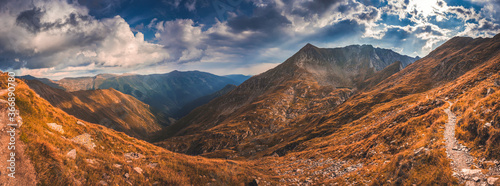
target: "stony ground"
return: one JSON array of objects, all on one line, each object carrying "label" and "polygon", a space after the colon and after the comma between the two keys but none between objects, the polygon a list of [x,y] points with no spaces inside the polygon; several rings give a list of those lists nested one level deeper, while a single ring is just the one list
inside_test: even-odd
[{"label": "stony ground", "polygon": [[476,163],[474,163],[474,157],[469,154],[469,149],[465,146],[459,143],[455,137],[455,129],[457,121],[457,117],[451,110],[452,102],[448,101],[449,107],[444,110],[448,116],[448,120],[445,126],[445,131],[444,135],[446,143],[446,151],[449,159],[453,160],[451,164],[454,171],[454,176],[458,178],[463,183],[467,185],[491,185],[495,182],[496,178],[492,177],[487,177],[482,171]]}]

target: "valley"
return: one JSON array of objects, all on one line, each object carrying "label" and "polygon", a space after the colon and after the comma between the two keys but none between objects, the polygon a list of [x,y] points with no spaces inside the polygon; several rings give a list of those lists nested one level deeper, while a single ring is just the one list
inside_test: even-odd
[{"label": "valley", "polygon": [[[102,77],[114,87],[103,89],[105,82],[94,88],[95,80],[70,84],[86,90],[69,91],[56,88],[36,80],[19,80],[19,107],[23,121],[20,140],[26,144],[26,153],[30,158],[37,176],[37,182],[43,184],[51,180],[61,180],[56,184],[101,184],[108,183],[158,185],[196,185],[203,184],[226,185],[424,185],[498,185],[500,176],[499,150],[500,138],[500,86],[500,35],[490,38],[454,37],[421,59],[400,55],[392,51],[367,45],[356,45],[338,48],[321,48],[308,44],[281,64],[238,85],[225,85],[211,93],[186,103],[182,118],[169,124],[162,123],[166,118],[136,96],[133,89],[127,94],[123,88],[126,82],[134,87],[145,87],[156,83],[137,84],[147,79],[134,80],[129,77]],[[112,125],[100,122],[104,118],[111,118]],[[175,77],[183,73],[174,72]]]}]

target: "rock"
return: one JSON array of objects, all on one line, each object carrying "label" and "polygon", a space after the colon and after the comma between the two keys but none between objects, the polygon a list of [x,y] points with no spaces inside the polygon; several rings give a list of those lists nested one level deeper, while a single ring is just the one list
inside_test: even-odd
[{"label": "rock", "polygon": [[108,185],[108,183],[102,180],[100,181],[99,181],[98,185]]},{"label": "rock", "polygon": [[487,183],[490,185],[494,185],[495,183],[499,178],[491,177],[490,176],[487,180]]},{"label": "rock", "polygon": [[69,151],[66,155],[67,157],[72,159],[76,159],[76,154],[77,156],[76,149],[73,149]]},{"label": "rock", "polygon": [[250,186],[258,186],[259,184],[259,180],[255,179],[254,179],[247,185]]},{"label": "rock", "polygon": [[118,164],[114,164],[113,167],[120,169],[122,168],[122,165]]},{"label": "rock", "polygon": [[490,122],[486,122],[488,123],[485,123],[484,127],[491,127],[492,126]]},{"label": "rock", "polygon": [[485,95],[490,95],[494,93],[496,91],[492,88],[488,88],[487,90],[487,94]]},{"label": "rock", "polygon": [[480,180],[480,178],[478,177],[473,177],[472,180],[476,182],[479,182]]},{"label": "rock", "polygon": [[129,173],[126,173],[122,176],[127,179],[129,178]]},{"label": "rock", "polygon": [[55,123],[47,123],[48,127],[55,131],[59,132],[60,134],[64,134],[64,131],[62,125],[59,125]]},{"label": "rock", "polygon": [[84,134],[77,136],[70,140],[76,143],[85,146],[87,149],[91,150],[95,148],[93,147],[96,147],[95,143],[92,142],[91,135],[87,133],[84,133]]},{"label": "rock", "polygon": [[92,159],[85,159],[86,162],[90,164],[95,164],[96,162],[96,160]]},{"label": "rock", "polygon": [[465,185],[468,186],[474,186],[477,184],[473,181],[469,180],[470,181],[466,181]]},{"label": "rock", "polygon": [[85,123],[84,123],[80,121],[75,122],[79,125],[86,126]]},{"label": "rock", "polygon": [[481,170],[479,169],[462,169],[462,173],[465,175],[470,175],[477,174],[481,173]]},{"label": "rock", "polygon": [[133,152],[128,152],[130,153],[125,153],[124,156],[126,159],[139,159],[143,157],[143,155],[139,153]]},{"label": "rock", "polygon": [[142,174],[143,170],[139,167],[135,167],[133,168],[137,173]]},{"label": "rock", "polygon": [[148,166],[150,168],[154,168],[159,164],[157,163],[149,163]]}]

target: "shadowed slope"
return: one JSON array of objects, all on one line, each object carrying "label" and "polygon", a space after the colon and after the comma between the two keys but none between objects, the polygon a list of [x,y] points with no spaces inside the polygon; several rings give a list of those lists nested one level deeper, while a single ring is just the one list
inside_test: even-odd
[{"label": "shadowed slope", "polygon": [[53,105],[76,117],[89,122],[97,123],[110,128],[127,133],[129,135],[143,139],[145,139],[151,134],[161,129],[165,120],[158,116],[151,110],[149,106],[143,103],[131,96],[124,94],[113,89],[87,90],[72,92],[66,92],[62,90],[49,87],[43,83],[36,80],[26,80],[28,85],[43,98],[47,100]]}]

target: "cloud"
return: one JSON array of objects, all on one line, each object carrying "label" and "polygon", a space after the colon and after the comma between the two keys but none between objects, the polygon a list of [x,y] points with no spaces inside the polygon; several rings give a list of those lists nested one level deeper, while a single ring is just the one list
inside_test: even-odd
[{"label": "cloud", "polygon": [[227,11],[228,19],[219,22],[214,16],[212,22],[198,17],[208,8],[212,15],[216,14],[210,2],[195,0],[186,0],[164,1],[158,3],[144,2],[155,6],[163,5],[169,7],[150,7],[156,11],[158,9],[176,12],[184,11],[182,15],[171,16],[168,12],[163,11],[154,18],[149,16],[146,21],[134,23],[140,15],[133,15],[128,20],[116,15],[116,10],[129,4],[130,0],[107,0],[103,1],[83,0],[76,2],[62,0],[25,2],[9,0],[0,2],[0,69],[19,69],[26,73],[52,74],[53,78],[79,71],[83,74],[106,72],[151,72],[160,73],[176,69],[196,69],[222,74],[229,71],[258,73],[284,60],[306,43],[313,43],[321,47],[338,47],[353,44],[371,44],[381,47],[398,49],[402,54],[423,56],[453,36],[490,37],[500,32],[499,14],[500,2],[492,0],[470,0],[475,6],[457,3],[452,6],[443,0],[247,0]]},{"label": "cloud", "polygon": [[[92,63],[96,67],[138,67],[163,62],[169,60],[169,53],[162,45],[150,43],[144,40],[144,35],[138,31],[135,35],[125,20],[119,16],[98,20],[89,15],[86,8],[62,0],[60,1],[37,1],[30,5],[18,7],[9,7],[8,11],[2,8],[0,24],[0,47],[1,63],[0,68],[26,68],[31,69],[46,68],[56,70],[68,67],[87,66]],[[15,59],[19,59],[22,63],[14,63]]]}]

